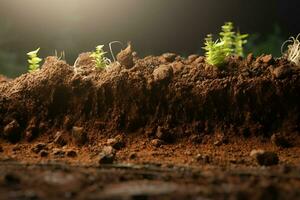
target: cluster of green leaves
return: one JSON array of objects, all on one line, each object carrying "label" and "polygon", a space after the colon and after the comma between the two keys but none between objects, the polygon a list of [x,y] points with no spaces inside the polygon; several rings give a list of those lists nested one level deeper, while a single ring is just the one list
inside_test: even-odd
[{"label": "cluster of green leaves", "polygon": [[227,22],[222,26],[222,30],[219,35],[220,37],[218,40],[214,41],[212,36],[210,33],[205,39],[205,45],[203,48],[206,52],[205,54],[207,63],[215,66],[219,66],[223,65],[226,57],[233,55],[244,56],[243,49],[243,45],[246,44],[247,40],[245,39],[249,36],[246,34],[240,34],[238,31],[237,33],[233,31],[233,23],[231,22]]},{"label": "cluster of green leaves", "polygon": [[40,49],[40,48],[37,49],[28,53],[27,54],[29,58],[28,60],[29,66],[28,72],[29,70],[29,72],[33,72],[39,69],[40,67],[40,63],[42,60],[42,59],[38,57],[38,53]]},{"label": "cluster of green leaves", "polygon": [[104,68],[112,62],[104,55],[108,52],[103,51],[104,45],[99,45],[97,46],[95,51],[91,53],[90,57],[94,59],[93,60],[95,63],[97,69],[102,69]]}]

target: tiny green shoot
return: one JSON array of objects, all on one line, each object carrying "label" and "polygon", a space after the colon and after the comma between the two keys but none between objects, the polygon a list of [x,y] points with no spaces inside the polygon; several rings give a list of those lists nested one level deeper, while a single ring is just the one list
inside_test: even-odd
[{"label": "tiny green shoot", "polygon": [[37,71],[40,67],[40,63],[42,60],[42,59],[38,57],[38,53],[40,49],[41,48],[39,48],[35,50],[27,53],[28,57],[29,57],[28,61],[29,65],[29,67],[28,71],[31,72]]},{"label": "tiny green shoot", "polygon": [[219,34],[220,38],[215,41],[214,41],[212,36],[210,33],[205,39],[205,45],[203,48],[206,52],[205,54],[206,58],[206,62],[211,65],[216,66],[218,67],[223,65],[225,61],[225,58],[232,55],[242,56],[243,57],[244,56],[243,49],[243,45],[246,44],[247,40],[245,39],[249,36],[246,34],[240,34],[238,31],[237,33],[233,31],[234,27],[232,22],[227,22],[222,26],[222,30]]},{"label": "tiny green shoot", "polygon": [[[282,54],[286,54],[287,58],[290,62],[295,63],[296,66],[300,67],[300,40],[299,42],[300,32],[295,39],[295,37],[290,37],[289,40],[285,41],[282,46],[281,49]],[[286,53],[283,52],[283,49],[286,44],[288,44]]]},{"label": "tiny green shoot", "polygon": [[108,53],[103,50],[104,46],[105,45],[99,45],[97,46],[95,51],[91,53],[90,57],[94,59],[93,60],[95,64],[97,69],[103,69],[111,63],[110,59],[107,59],[109,58],[105,57],[105,54]]}]

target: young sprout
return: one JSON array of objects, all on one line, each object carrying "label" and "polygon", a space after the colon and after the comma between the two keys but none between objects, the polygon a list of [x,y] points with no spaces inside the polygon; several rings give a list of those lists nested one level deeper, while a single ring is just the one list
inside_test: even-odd
[{"label": "young sprout", "polygon": [[234,53],[239,56],[244,57],[243,45],[247,43],[246,37],[247,39],[248,35],[249,34],[240,34],[240,32],[237,32],[235,38],[234,45],[235,43],[235,49]]},{"label": "young sprout", "polygon": [[211,65],[217,66],[218,67],[224,64],[226,56],[227,57],[233,55],[243,56],[243,45],[246,44],[247,40],[244,40],[249,36],[246,34],[235,33],[233,30],[233,23],[229,22],[226,22],[222,27],[222,32],[219,33],[220,38],[214,42],[211,34],[206,36],[205,43],[205,47],[202,48],[207,51],[206,52],[206,62]]},{"label": "young sprout", "polygon": [[43,60],[42,59],[38,57],[38,53],[40,49],[39,47],[38,49],[37,49],[34,51],[32,51],[28,53],[27,54],[29,58],[28,60],[29,66],[29,67],[28,71],[31,72],[37,71],[40,67],[39,63]]},{"label": "young sprout", "polygon": [[224,62],[226,55],[227,57],[227,52],[223,50],[223,46],[224,42],[213,41],[212,36],[210,33],[205,39],[205,47],[202,48],[205,50],[206,50],[205,57],[206,55],[206,62],[210,64],[211,65],[217,66],[221,66]]},{"label": "young sprout", "polygon": [[287,59],[291,62],[295,63],[296,65],[300,67],[300,40],[299,42],[300,33],[299,33],[296,38],[292,37],[289,38],[289,40],[285,41],[282,46],[281,49],[282,54],[284,54],[283,49],[286,44],[290,44],[286,47],[288,48],[286,52]]},{"label": "young sprout", "polygon": [[57,59],[60,60],[65,60],[65,51],[60,52],[60,56],[58,56],[58,53],[56,49],[55,51],[54,54],[55,52],[55,57],[59,58]]},{"label": "young sprout", "polygon": [[104,68],[111,63],[110,59],[107,59],[109,58],[105,57],[105,54],[108,53],[103,50],[104,46],[105,45],[99,45],[97,46],[95,51],[91,53],[90,57],[94,59],[93,60],[95,64],[97,69],[102,69]]},{"label": "young sprout", "polygon": [[226,56],[227,56],[231,55],[234,51],[233,46],[234,46],[235,32],[231,31],[233,30],[233,23],[231,22],[226,22],[222,27],[222,32],[220,32],[220,41],[223,42],[223,50],[226,54]]}]

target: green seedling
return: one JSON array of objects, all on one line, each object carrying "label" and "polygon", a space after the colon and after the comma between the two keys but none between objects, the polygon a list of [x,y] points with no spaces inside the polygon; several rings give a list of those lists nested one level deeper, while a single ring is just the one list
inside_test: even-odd
[{"label": "green seedling", "polygon": [[231,22],[226,22],[222,27],[222,32],[220,32],[220,40],[222,44],[219,45],[222,46],[223,50],[226,55],[227,56],[232,55],[230,54],[234,53],[234,48],[233,48],[235,40],[235,32],[233,32],[233,23]]},{"label": "green seedling", "polygon": [[38,57],[38,53],[40,49],[39,47],[38,49],[37,49],[34,51],[32,51],[28,53],[27,54],[29,58],[28,60],[29,66],[29,70],[27,71],[32,72],[36,71],[40,68],[40,64],[39,64],[42,60],[42,59]]},{"label": "green seedling", "polygon": [[105,54],[108,53],[103,50],[104,46],[105,45],[99,45],[97,46],[95,51],[91,53],[90,57],[94,59],[93,60],[95,64],[97,69],[103,69],[111,63],[110,59],[107,59],[109,58],[105,57]]},{"label": "green seedling", "polygon": [[215,66],[219,66],[222,65],[225,58],[227,55],[225,50],[224,52],[223,44],[222,42],[214,41],[213,42],[212,36],[210,33],[205,39],[205,47],[202,48],[205,50],[206,50],[205,56],[206,58],[206,62],[210,64]]},{"label": "green seedling", "polygon": [[246,34],[240,34],[238,31],[237,33],[233,31],[233,23],[229,22],[226,22],[222,27],[222,32],[220,32],[219,36],[221,37],[215,41],[214,42],[211,34],[209,34],[205,39],[205,47],[202,48],[207,52],[205,54],[207,63],[218,67],[223,65],[225,61],[225,58],[232,55],[243,56],[244,56],[243,49],[243,45],[246,44],[247,40],[245,39],[249,36]]},{"label": "green seedling", "polygon": [[[282,54],[285,54],[290,62],[295,63],[299,68],[300,66],[300,40],[299,42],[300,33],[299,33],[296,38],[292,37],[289,38],[289,40],[285,41],[282,46],[281,49]],[[288,44],[286,53],[283,52],[283,49],[286,44]]]},{"label": "green seedling", "polygon": [[234,44],[235,44],[234,54],[238,55],[239,56],[244,57],[244,55],[243,44],[244,46],[247,42],[246,38],[248,37],[248,34],[240,34],[240,32],[237,32],[235,38]]}]

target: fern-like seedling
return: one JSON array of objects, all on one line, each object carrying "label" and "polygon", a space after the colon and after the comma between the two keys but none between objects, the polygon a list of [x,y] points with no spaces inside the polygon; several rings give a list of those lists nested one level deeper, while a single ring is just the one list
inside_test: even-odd
[{"label": "fern-like seedling", "polygon": [[111,63],[110,59],[107,59],[109,58],[105,57],[105,54],[108,53],[103,50],[104,46],[105,45],[99,45],[97,46],[95,51],[91,53],[90,57],[94,59],[93,60],[95,64],[97,69],[102,69],[104,68]]},{"label": "fern-like seedling", "polygon": [[282,48],[281,47],[282,54],[284,54],[283,49],[286,44],[290,44],[286,47],[288,48],[285,54],[286,54],[287,58],[289,61],[295,63],[299,68],[300,66],[300,40],[299,42],[300,33],[299,33],[296,38],[292,37],[290,37],[287,41],[283,43]]},{"label": "fern-like seedling", "polygon": [[230,55],[235,52],[234,51],[233,45],[234,47],[235,32],[233,32],[233,23],[231,22],[226,22],[222,27],[222,32],[220,32],[220,40],[223,44],[223,50],[228,57]]},{"label": "fern-like seedling", "polygon": [[246,37],[247,39],[248,35],[249,34],[240,34],[240,32],[237,32],[235,36],[234,44],[235,44],[234,54],[238,55],[239,56],[244,57],[243,45],[247,43]]},{"label": "fern-like seedling", "polygon": [[40,48],[37,49],[28,53],[27,54],[29,58],[28,60],[29,66],[29,67],[28,71],[31,72],[37,71],[40,67],[40,63],[42,60],[42,59],[38,57],[38,53],[40,49]]},{"label": "fern-like seedling", "polygon": [[206,55],[206,62],[210,64],[211,65],[217,66],[221,66],[224,62],[226,55],[226,53],[223,48],[224,42],[213,41],[212,36],[210,33],[205,39],[205,47],[202,48],[205,50],[206,50],[205,57]]},{"label": "fern-like seedling", "polygon": [[226,57],[233,55],[243,56],[243,45],[246,44],[248,35],[246,34],[235,33],[233,30],[233,23],[229,22],[227,22],[222,26],[222,30],[219,34],[220,38],[218,40],[214,41],[213,42],[212,36],[211,34],[207,35],[206,39],[205,40],[205,47],[202,48],[206,51],[205,55],[206,57],[206,62],[211,65],[218,66],[216,67],[223,65]]}]

